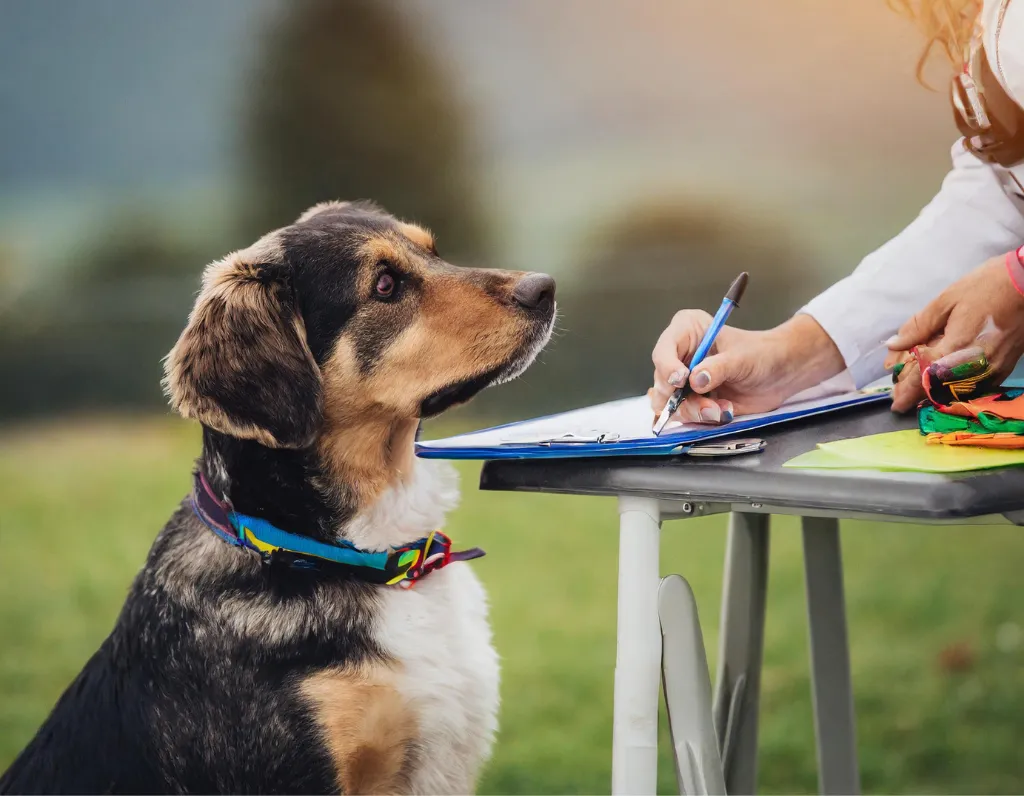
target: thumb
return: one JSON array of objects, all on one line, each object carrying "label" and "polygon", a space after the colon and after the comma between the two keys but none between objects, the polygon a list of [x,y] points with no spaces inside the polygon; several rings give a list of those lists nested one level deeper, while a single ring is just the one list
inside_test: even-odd
[{"label": "thumb", "polygon": [[899,330],[896,335],[885,341],[885,345],[891,350],[898,351],[907,351],[915,346],[927,343],[943,331],[952,309],[952,304],[945,301],[940,297],[930,303],[922,310],[910,318]]},{"label": "thumb", "polygon": [[696,393],[705,394],[716,389],[723,384],[735,382],[745,376],[748,369],[747,364],[741,355],[734,351],[727,351],[709,356],[702,361],[693,371],[690,377],[690,384]]},{"label": "thumb", "polygon": [[965,346],[948,338],[944,338],[931,346],[918,346],[918,354],[923,369],[941,360],[945,360],[944,364],[949,367],[960,366],[978,361],[983,358],[987,359],[985,347],[978,345],[971,345]]}]

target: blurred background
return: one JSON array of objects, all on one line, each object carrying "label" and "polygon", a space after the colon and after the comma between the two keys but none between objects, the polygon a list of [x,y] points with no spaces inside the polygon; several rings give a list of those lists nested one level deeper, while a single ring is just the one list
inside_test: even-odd
[{"label": "blurred background", "polygon": [[[166,416],[159,365],[184,323],[204,264],[291,220],[317,200],[369,198],[434,230],[442,255],[456,263],[548,271],[559,280],[560,331],[538,366],[434,427],[437,433],[639,393],[650,384],[650,347],[675,310],[693,305],[713,309],[737,270],[749,270],[756,299],[744,305],[741,324],[754,329],[781,321],[912,219],[939,187],[956,136],[945,94],[922,89],[913,76],[921,43],[914,29],[881,0],[631,0],[0,0],[0,769],[12,759],[108,629],[153,536],[183,494],[199,439],[194,427]],[[887,792],[1024,791],[1024,687],[1024,649],[1021,533],[855,525],[845,542],[865,789]],[[499,647],[506,659],[502,738],[481,788],[487,792],[596,792],[609,788],[614,620],[615,524],[612,506],[563,498],[477,495],[475,465],[463,465],[465,504],[452,521],[456,534],[500,552],[478,567],[491,590]],[[776,537],[762,717],[762,787],[783,793],[815,790],[798,538],[784,522]],[[693,581],[714,650],[723,523],[711,518],[666,538],[666,561]],[[593,566],[576,578],[512,567],[524,534],[559,549],[593,545]],[[934,65],[934,85],[945,86],[944,64]],[[666,757],[662,784],[674,787]]]}]

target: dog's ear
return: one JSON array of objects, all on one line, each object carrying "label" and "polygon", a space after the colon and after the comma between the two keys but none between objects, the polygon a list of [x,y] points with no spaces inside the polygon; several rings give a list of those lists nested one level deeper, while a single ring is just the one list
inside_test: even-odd
[{"label": "dog's ear", "polygon": [[262,262],[248,253],[266,253],[255,247],[213,263],[206,269],[201,290],[184,331],[165,360],[164,385],[173,409],[218,431],[238,438],[253,439],[269,447],[300,448],[313,443],[322,418],[322,386],[320,373],[306,341],[305,328],[296,304],[288,266],[280,262]]}]

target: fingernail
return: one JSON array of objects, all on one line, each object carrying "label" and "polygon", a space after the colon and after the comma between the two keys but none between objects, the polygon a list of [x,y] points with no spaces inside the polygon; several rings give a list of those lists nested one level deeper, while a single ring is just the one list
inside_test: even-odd
[{"label": "fingernail", "polygon": [[881,344],[887,347],[892,347],[896,342],[898,338],[898,335],[894,335],[889,338],[885,340],[883,340]]},{"label": "fingernail", "polygon": [[673,372],[668,379],[668,383],[672,386],[677,387],[684,384],[688,376],[688,371],[686,368],[682,368]]},{"label": "fingernail", "polygon": [[728,410],[724,410],[721,415],[721,421],[723,424],[730,423],[734,419],[734,415],[732,411]]},{"label": "fingernail", "polygon": [[696,373],[693,379],[692,384],[694,388],[699,389],[707,387],[711,382],[710,376],[707,372],[702,370]]},{"label": "fingernail", "polygon": [[703,422],[708,423],[719,423],[722,418],[721,410],[717,407],[705,407],[700,412],[700,417]]}]

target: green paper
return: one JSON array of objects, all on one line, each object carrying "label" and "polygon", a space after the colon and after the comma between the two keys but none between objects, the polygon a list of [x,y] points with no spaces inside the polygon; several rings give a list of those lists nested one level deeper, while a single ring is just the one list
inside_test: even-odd
[{"label": "green paper", "polygon": [[855,461],[820,448],[816,448],[787,461],[783,466],[787,468],[808,469],[856,469],[859,465]]},{"label": "green paper", "polygon": [[1005,450],[931,444],[916,430],[906,430],[819,444],[817,449],[798,456],[785,463],[783,467],[806,469],[863,469],[941,473],[965,472],[1024,464],[1024,450]]}]

